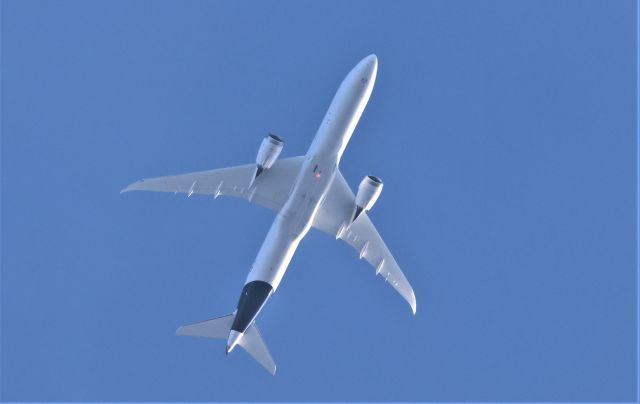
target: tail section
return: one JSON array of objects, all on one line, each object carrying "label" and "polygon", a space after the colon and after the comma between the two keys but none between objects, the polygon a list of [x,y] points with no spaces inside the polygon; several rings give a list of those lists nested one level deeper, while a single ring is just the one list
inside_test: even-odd
[{"label": "tail section", "polygon": [[276,369],[276,365],[272,358],[270,353],[254,321],[245,332],[243,337],[240,340],[238,344],[242,347],[257,361],[268,371],[273,375],[275,375]]},{"label": "tail section", "polygon": [[[176,332],[177,335],[194,336],[223,339],[227,339],[232,331],[231,328],[234,318],[234,314],[228,315],[196,323],[179,327]],[[258,362],[274,376],[276,369],[276,365],[255,323],[252,323],[236,342],[243,348]]]},{"label": "tail section", "polygon": [[193,336],[226,339],[229,335],[230,329],[234,319],[233,313],[228,315],[192,324],[179,327],[176,332],[177,335]]}]

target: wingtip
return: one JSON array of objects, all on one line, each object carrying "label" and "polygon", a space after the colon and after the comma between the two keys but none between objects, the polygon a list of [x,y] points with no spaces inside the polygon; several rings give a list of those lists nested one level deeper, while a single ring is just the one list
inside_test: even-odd
[{"label": "wingtip", "polygon": [[409,302],[414,316],[416,315],[417,309],[417,304],[415,294],[412,290],[411,293],[412,300]]},{"label": "wingtip", "polygon": [[120,191],[120,194],[128,192],[135,190],[134,186],[140,182],[141,181],[137,181],[137,182],[132,183],[128,185]]},{"label": "wingtip", "polygon": [[120,194],[132,191],[140,190],[139,185],[140,184],[144,182],[144,179],[132,183],[128,185],[120,191]]}]

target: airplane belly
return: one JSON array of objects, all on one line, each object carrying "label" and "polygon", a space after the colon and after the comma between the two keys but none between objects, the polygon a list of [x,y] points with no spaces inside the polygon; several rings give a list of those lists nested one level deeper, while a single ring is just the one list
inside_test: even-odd
[{"label": "airplane belly", "polygon": [[263,281],[268,283],[276,290],[299,244],[301,237],[297,237],[290,231],[283,226],[283,217],[279,214],[271,227],[258,253],[247,278],[246,283],[257,281]]},{"label": "airplane belly", "polygon": [[[320,180],[313,175],[306,177],[302,176],[301,180],[296,186],[294,192],[274,221],[258,253],[247,278],[246,283],[257,281],[268,282],[276,291],[301,240],[308,232],[325,193],[331,183],[334,175],[333,172]],[[309,174],[313,174],[311,169]]]},{"label": "airplane belly", "polygon": [[[255,323],[256,318],[280,283],[300,243],[315,222],[316,228],[342,239],[358,251],[361,258],[365,258],[410,304],[414,314],[416,310],[415,294],[384,242],[366,214],[361,214],[356,222],[351,215],[361,205],[338,169],[341,158],[370,97],[377,74],[377,56],[369,55],[351,70],[338,89],[306,155],[276,161],[283,142],[275,135],[269,134],[267,146],[261,146],[255,164],[244,165],[141,180],[126,187],[121,192],[138,190],[195,194],[212,195],[216,198],[221,195],[240,197],[278,212],[252,265],[233,313],[212,319],[179,327],[176,334],[227,339],[226,354],[230,352],[239,345],[273,375],[276,370],[276,365]],[[341,225],[337,231],[338,221]]]}]

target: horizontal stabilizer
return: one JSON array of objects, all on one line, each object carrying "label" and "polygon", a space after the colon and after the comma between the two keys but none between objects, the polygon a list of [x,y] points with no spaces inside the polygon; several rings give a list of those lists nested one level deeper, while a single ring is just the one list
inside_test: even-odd
[{"label": "horizontal stabilizer", "polygon": [[234,318],[233,313],[228,315],[224,316],[196,323],[179,327],[176,332],[177,335],[194,336],[225,339],[228,337]]},{"label": "horizontal stabilizer", "polygon": [[255,323],[253,323],[245,332],[242,338],[240,339],[239,344],[241,346],[257,361],[268,371],[273,375],[275,375],[276,369],[276,365]]}]

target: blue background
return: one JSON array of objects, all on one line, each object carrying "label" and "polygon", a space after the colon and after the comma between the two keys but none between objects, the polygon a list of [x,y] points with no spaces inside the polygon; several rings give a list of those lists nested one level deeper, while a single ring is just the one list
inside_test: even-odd
[{"label": "blue background", "polygon": [[[2,1],[2,167],[1,400],[279,400],[634,401],[636,389],[635,152],[635,3],[631,1],[529,1],[312,2],[156,1]],[[342,160],[341,170],[354,188],[365,174],[383,177],[386,189],[370,215],[417,292],[418,312],[414,318],[407,304],[346,245],[313,230],[301,244],[281,287],[257,320],[279,368],[273,378],[241,350],[225,358],[223,341],[174,336],[176,326],[232,312],[249,268],[274,216],[271,211],[236,200],[148,193],[119,194],[120,189],[137,179],[253,162],[262,136],[270,130],[286,139],[283,157],[304,154],[340,81],[359,60],[371,52],[380,57],[376,88]]]}]

